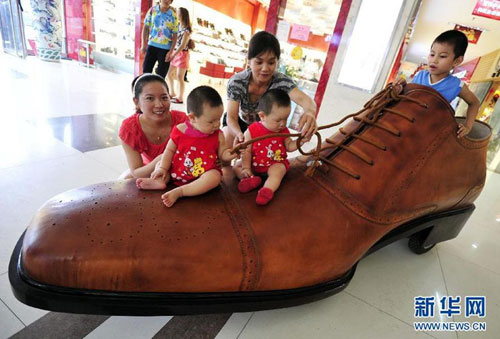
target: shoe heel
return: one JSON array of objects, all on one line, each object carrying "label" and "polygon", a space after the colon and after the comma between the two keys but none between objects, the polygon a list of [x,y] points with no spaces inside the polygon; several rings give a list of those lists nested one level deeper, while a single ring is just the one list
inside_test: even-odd
[{"label": "shoe heel", "polygon": [[475,208],[473,205],[464,209],[463,209],[441,213],[431,220],[423,224],[426,228],[413,234],[409,238],[408,245],[411,251],[417,254],[422,254],[433,248],[435,244],[455,238],[460,232],[465,225]]},{"label": "shoe heel", "polygon": [[415,220],[409,222],[398,227],[387,234],[375,244],[365,253],[365,257],[374,252],[398,240],[409,237],[408,245],[411,251],[417,254],[422,254],[428,251],[434,247],[436,243],[452,239],[458,235],[474,210],[475,206],[471,205],[464,208],[448,211],[441,212],[436,214],[424,216]]}]

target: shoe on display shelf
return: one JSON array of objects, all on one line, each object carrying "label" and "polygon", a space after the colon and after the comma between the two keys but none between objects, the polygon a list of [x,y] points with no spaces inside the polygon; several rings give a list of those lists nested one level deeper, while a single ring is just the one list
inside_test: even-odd
[{"label": "shoe on display shelf", "polygon": [[[221,186],[199,196],[180,199],[173,208],[166,208],[161,201],[162,191],[138,190],[133,180],[112,181],[79,188],[62,193],[49,200],[39,209],[15,247],[9,266],[9,278],[15,297],[30,306],[61,312],[119,315],[159,315],[243,312],[293,306],[325,298],[343,290],[353,277],[358,262],[371,253],[401,238],[409,238],[409,249],[417,254],[429,251],[435,244],[456,237],[474,209],[474,202],[484,187],[486,175],[486,152],[492,128],[477,120],[468,136],[457,139],[458,122],[463,123],[465,118],[455,118],[450,104],[432,88],[413,84],[402,86],[390,85],[372,98],[361,111],[351,115],[352,120],[324,142],[317,133],[318,146],[304,155],[290,160],[290,167],[278,191],[266,196],[265,206],[256,205],[256,192],[241,194],[238,190],[238,181],[226,172]],[[319,128],[324,129],[336,126],[332,124]]]},{"label": "shoe on display shelf", "polygon": [[113,48],[109,47],[103,47],[105,48],[100,48],[101,51],[107,53],[113,53]]}]

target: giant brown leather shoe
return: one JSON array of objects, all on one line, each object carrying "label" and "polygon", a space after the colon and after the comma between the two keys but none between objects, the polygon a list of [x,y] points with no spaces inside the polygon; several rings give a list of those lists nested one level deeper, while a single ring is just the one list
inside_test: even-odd
[{"label": "giant brown leather shoe", "polygon": [[247,311],[295,305],[325,297],[344,289],[353,275],[357,262],[368,254],[397,239],[410,236],[410,249],[421,254],[439,242],[456,237],[474,208],[473,203],[483,188],[486,172],[486,148],[491,132],[488,125],[476,121],[468,137],[457,139],[457,122],[447,101],[431,88],[411,84],[404,87],[392,85],[375,96],[348,124],[311,154],[292,160],[290,169],[271,203],[264,207],[255,205],[255,193],[239,194],[236,179],[226,178],[221,186],[201,196],[180,199],[173,208],[165,208],[160,198],[161,192],[139,191],[133,181],[117,181],[88,186],[63,193],[48,201],[37,213],[14,251],[9,268],[9,276],[16,298],[29,305],[55,311],[86,313],[149,315],[154,314],[188,314],[210,312]]}]

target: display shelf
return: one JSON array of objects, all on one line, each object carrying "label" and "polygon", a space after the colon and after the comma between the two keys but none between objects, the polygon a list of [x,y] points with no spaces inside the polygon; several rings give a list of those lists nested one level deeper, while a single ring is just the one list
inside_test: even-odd
[{"label": "display shelf", "polygon": [[245,64],[246,60],[248,45],[248,40],[251,34],[251,27],[231,17],[218,13],[207,7],[194,3],[192,19],[192,24],[193,32],[191,37],[195,43],[195,48],[191,52],[191,60],[190,64],[192,72],[196,72],[208,62],[216,64],[223,64],[230,68],[243,68]]},{"label": "display shelf", "polygon": [[[127,71],[132,71],[133,67],[129,69],[130,62],[125,62],[125,60],[134,61],[135,29],[135,0],[120,1],[116,0],[108,0],[102,1],[92,0],[94,31],[96,46],[96,51],[101,57],[95,61],[109,63],[104,66],[115,67]],[[125,64],[127,69],[122,69]]]},{"label": "display shelf", "polygon": [[282,72],[293,78],[296,82],[303,81],[308,81],[313,83],[317,83],[321,74],[323,66],[323,62],[326,57],[326,52],[321,51],[304,47],[302,47],[302,57],[295,59],[292,56],[292,52],[297,45],[286,42],[280,42],[282,49],[282,53],[280,58],[279,69]]}]

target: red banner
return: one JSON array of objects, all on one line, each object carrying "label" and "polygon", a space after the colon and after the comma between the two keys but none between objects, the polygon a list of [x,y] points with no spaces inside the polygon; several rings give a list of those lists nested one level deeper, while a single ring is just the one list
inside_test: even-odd
[{"label": "red banner", "polygon": [[473,15],[485,17],[497,20],[500,20],[500,0],[477,0],[477,2],[474,9],[472,13]]},{"label": "red banner", "polygon": [[473,44],[477,44],[479,38],[482,32],[481,30],[469,27],[456,24],[454,28],[454,29],[459,31],[465,34],[467,38],[469,43]]}]

